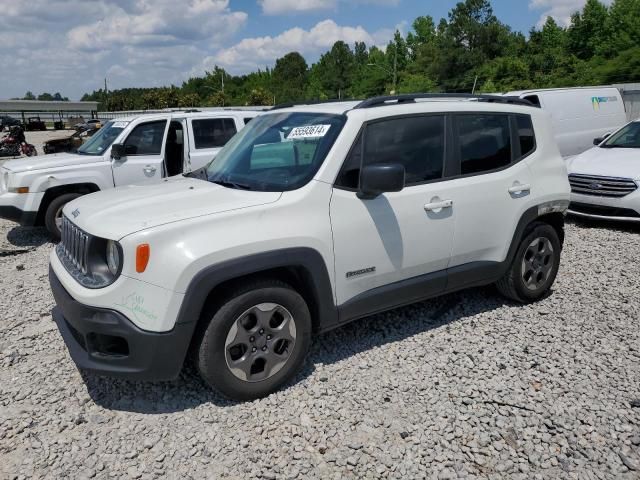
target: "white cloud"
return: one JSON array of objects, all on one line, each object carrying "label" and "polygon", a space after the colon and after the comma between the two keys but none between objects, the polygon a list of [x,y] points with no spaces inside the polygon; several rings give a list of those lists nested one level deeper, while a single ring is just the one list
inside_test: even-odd
[{"label": "white cloud", "polygon": [[[324,10],[333,10],[337,9],[339,0],[258,0],[259,5],[261,5],[263,13],[267,15],[275,15],[301,13]],[[341,0],[345,3],[360,4],[371,4],[387,6],[397,6],[401,0]]]},{"label": "white cloud", "polygon": [[263,12],[267,15],[275,15],[299,12],[303,12],[319,10],[326,10],[335,8],[338,0],[259,0],[259,4],[261,5]]},{"label": "white cloud", "polygon": [[[561,25],[566,26],[570,24],[570,18],[573,13],[582,10],[587,0],[530,0],[529,5],[529,10],[543,10],[543,11],[536,26],[540,27],[543,26],[546,21],[547,17],[552,17]],[[611,4],[613,0],[602,0],[606,4]]]},{"label": "white cloud", "polygon": [[369,34],[362,26],[339,26],[332,20],[327,19],[318,23],[309,30],[296,27],[285,31],[275,37],[269,36],[244,39],[229,48],[220,50],[217,54],[206,58],[203,62],[202,68],[210,69],[215,65],[221,65],[234,71],[244,71],[254,68],[263,67],[267,64],[272,64],[278,58],[291,51],[297,51],[304,55],[314,54],[329,49],[336,41],[341,40],[351,45],[357,42],[364,42],[370,45],[376,44],[376,35]]},{"label": "white cloud", "polygon": [[107,45],[167,45],[204,40],[218,42],[234,33],[243,26],[247,19],[247,14],[243,12],[231,12],[228,7],[230,0],[192,0],[186,4],[172,0],[156,0],[152,3],[140,0],[135,5],[135,13],[129,13],[121,7],[114,8],[110,15],[95,22],[73,28],[67,34],[70,46],[74,48],[92,50],[100,49]]}]

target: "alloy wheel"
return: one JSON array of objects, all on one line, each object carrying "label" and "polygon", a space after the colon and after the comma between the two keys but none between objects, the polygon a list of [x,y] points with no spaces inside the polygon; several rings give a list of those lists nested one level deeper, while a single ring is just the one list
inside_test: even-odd
[{"label": "alloy wheel", "polygon": [[290,357],[296,343],[296,331],[295,320],[289,311],[281,305],[274,303],[261,303],[246,310],[233,323],[228,333],[225,343],[225,357],[227,365],[233,375],[241,380],[249,382],[257,382],[270,378],[282,369]]},{"label": "alloy wheel", "polygon": [[554,250],[550,240],[545,237],[538,237],[532,241],[526,249],[523,256],[521,269],[523,281],[527,289],[535,291],[541,288],[549,278],[553,269],[554,255]]}]

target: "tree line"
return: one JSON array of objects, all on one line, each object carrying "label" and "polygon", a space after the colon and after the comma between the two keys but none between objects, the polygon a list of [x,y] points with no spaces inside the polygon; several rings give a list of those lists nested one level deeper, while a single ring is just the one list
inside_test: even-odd
[{"label": "tree line", "polygon": [[27,91],[23,98],[12,98],[12,100],[27,100],[50,101],[69,101],[69,97],[64,97],[58,92],[52,94],[47,92],[37,95],[37,96],[30,91]]},{"label": "tree line", "polygon": [[209,106],[258,105],[314,100],[361,98],[390,93],[435,92],[501,92],[520,89],[592,85],[640,81],[640,0],[615,0],[609,7],[598,0],[587,0],[583,9],[574,13],[568,26],[564,28],[549,16],[541,28],[532,28],[527,36],[515,31],[496,17],[489,0],[463,0],[437,23],[430,15],[416,18],[406,36],[397,31],[385,50],[359,42],[351,46],[339,40],[310,67],[299,52],[291,52],[276,60],[273,68],[242,75],[231,75],[218,65],[201,77],[190,78],[181,85],[159,88],[129,88],[107,92],[101,89],[83,96],[82,100],[98,101],[102,110],[127,110]]}]

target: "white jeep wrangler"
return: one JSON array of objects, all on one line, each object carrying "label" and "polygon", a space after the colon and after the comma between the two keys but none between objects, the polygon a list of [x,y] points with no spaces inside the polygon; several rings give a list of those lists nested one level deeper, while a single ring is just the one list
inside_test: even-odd
[{"label": "white jeep wrangler", "polygon": [[45,225],[55,239],[59,239],[63,208],[66,203],[82,195],[127,184],[142,184],[160,182],[162,178],[197,169],[209,163],[227,141],[259,112],[244,110],[228,110],[205,112],[176,112],[161,114],[147,114],[140,116],[117,119],[106,123],[103,127],[74,153],[41,156],[5,162],[0,169],[0,217],[14,221],[26,226]]},{"label": "white jeep wrangler", "polygon": [[149,186],[133,186],[92,194],[69,203],[64,209],[62,241],[51,255],[50,280],[56,301],[54,318],[75,362],[81,368],[104,374],[148,380],[175,379],[190,352],[204,381],[232,398],[251,399],[272,393],[301,369],[312,336],[355,319],[464,288],[496,283],[503,295],[520,302],[537,301],[549,291],[558,271],[563,240],[564,213],[569,203],[570,191],[566,170],[551,131],[548,114],[519,100],[481,96],[454,98],[424,94],[276,109],[257,118],[230,141],[208,167]]}]

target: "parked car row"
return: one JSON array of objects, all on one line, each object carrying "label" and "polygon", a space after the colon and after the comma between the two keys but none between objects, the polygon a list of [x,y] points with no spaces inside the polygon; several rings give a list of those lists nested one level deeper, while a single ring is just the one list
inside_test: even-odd
[{"label": "parked car row", "polygon": [[[8,115],[0,116],[0,132],[12,126],[22,126],[27,131],[43,131],[47,130],[45,122],[38,116],[28,117],[24,123],[22,121]],[[96,119],[90,119],[90,120],[76,124],[72,127],[76,130],[83,130],[99,128],[103,124],[102,120]],[[61,120],[58,122],[54,122],[56,129],[62,129],[64,124]]]},{"label": "parked car row", "polygon": [[[277,107],[268,112],[234,111],[154,114],[109,121],[73,154],[6,163],[0,171],[0,216],[31,224],[42,222],[60,242],[51,254],[50,281],[56,302],[53,317],[76,365],[95,373],[145,380],[168,380],[179,375],[189,351],[204,381],[233,399],[254,399],[275,391],[301,369],[312,336],[358,318],[472,286],[495,284],[503,296],[525,304],[543,298],[556,280],[564,238],[564,215],[590,205],[640,212],[637,190],[640,177],[631,155],[640,145],[640,123],[633,122],[598,142],[594,149],[564,161],[556,140],[558,133],[548,110],[519,95],[506,96],[417,94],[373,98],[365,101]],[[604,215],[628,220],[631,215]]]}]

